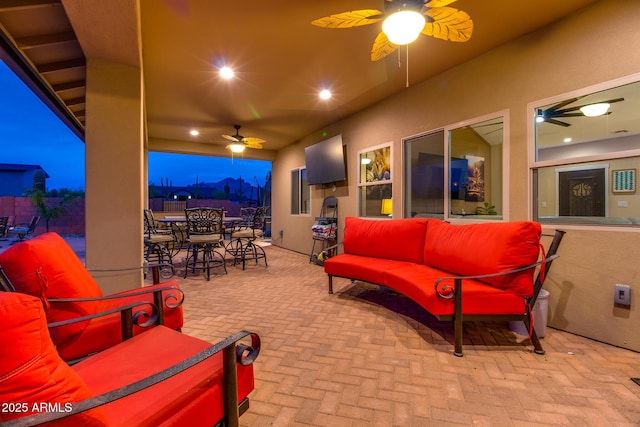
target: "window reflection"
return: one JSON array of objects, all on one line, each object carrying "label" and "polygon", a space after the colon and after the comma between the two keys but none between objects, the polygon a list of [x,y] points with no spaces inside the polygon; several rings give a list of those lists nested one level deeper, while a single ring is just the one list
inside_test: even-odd
[{"label": "window reflection", "polygon": [[[597,89],[588,88],[569,97],[562,97],[541,103],[532,110],[535,122],[535,161],[533,169],[534,185],[534,219],[547,223],[635,226],[640,225],[640,196],[636,191],[637,172],[640,167],[640,82],[632,81],[638,75],[609,84],[598,85]],[[607,103],[600,113],[593,114],[582,107]]]},{"label": "window reflection", "polygon": [[503,133],[504,125],[502,116],[458,128],[449,131],[450,152],[449,157],[449,209],[451,217],[470,219],[502,219],[503,179],[503,172],[502,168],[503,160]]}]

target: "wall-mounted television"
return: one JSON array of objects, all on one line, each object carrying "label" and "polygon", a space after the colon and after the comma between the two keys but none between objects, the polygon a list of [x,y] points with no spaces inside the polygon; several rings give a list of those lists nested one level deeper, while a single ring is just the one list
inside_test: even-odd
[{"label": "wall-mounted television", "polygon": [[307,177],[308,185],[327,184],[334,183],[346,180],[346,171],[345,156],[342,141],[342,135],[338,135],[305,148],[305,158]]}]

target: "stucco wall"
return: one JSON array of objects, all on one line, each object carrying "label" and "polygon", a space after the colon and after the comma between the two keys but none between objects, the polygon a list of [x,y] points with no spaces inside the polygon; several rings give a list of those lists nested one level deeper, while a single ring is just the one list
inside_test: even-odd
[{"label": "stucco wall", "polygon": [[[401,139],[503,110],[508,110],[509,134],[505,135],[505,153],[509,166],[506,174],[508,203],[504,208],[510,220],[530,219],[532,197],[528,166],[527,104],[535,101],[640,72],[640,33],[637,19],[640,14],[640,2],[632,0],[603,0],[561,21],[505,45],[423,83],[409,88],[398,95],[306,137],[297,144],[279,152],[273,166],[273,244],[308,254],[312,246],[310,229],[319,211],[323,197],[333,195],[339,198],[339,223],[343,225],[345,215],[357,215],[357,151],[391,141],[393,146],[394,213],[403,203]],[[545,287],[551,292],[549,325],[605,342],[640,351],[640,317],[636,301],[640,280],[637,260],[640,255],[640,234],[637,230],[567,227],[567,234],[559,250],[561,258],[554,265]],[[290,216],[290,169],[304,165],[304,147],[340,133],[347,148],[349,184],[336,190],[312,187],[311,216]],[[613,287],[614,283],[627,283],[632,287],[632,305],[629,310],[613,306]]]}]

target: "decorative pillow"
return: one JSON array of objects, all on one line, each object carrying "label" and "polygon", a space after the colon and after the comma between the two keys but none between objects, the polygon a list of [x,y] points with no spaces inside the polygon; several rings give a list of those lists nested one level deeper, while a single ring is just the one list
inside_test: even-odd
[{"label": "decorative pillow", "polygon": [[[18,243],[9,248],[0,255],[0,264],[11,282],[17,291],[40,298],[46,311],[49,322],[55,322],[95,313],[99,306],[99,302],[91,302],[56,304],[55,309],[49,309],[48,298],[82,298],[103,296],[100,288],[69,245],[57,233],[49,232],[38,236],[30,240]],[[56,329],[56,341],[60,333],[69,336],[81,332],[86,326],[86,321],[61,328]]]},{"label": "decorative pillow", "polygon": [[[424,264],[459,275],[466,276],[499,273],[533,264],[537,261],[540,251],[541,224],[529,221],[456,225],[443,222],[429,224],[427,229],[424,256]],[[518,273],[479,280],[496,287],[509,290],[515,294],[526,298],[532,296],[534,268]]]},{"label": "decorative pillow", "polygon": [[[0,415],[0,422],[48,411],[68,411],[73,407],[73,403],[92,397],[83,380],[59,357],[48,334],[47,323],[41,302],[35,297],[15,292],[0,292],[0,349],[0,401],[4,405]],[[107,420],[99,408],[58,421],[51,426],[100,426],[107,425]]]},{"label": "decorative pillow", "polygon": [[425,231],[428,222],[438,220],[419,219],[369,220],[346,216],[344,232],[344,253],[388,259],[422,263]]}]

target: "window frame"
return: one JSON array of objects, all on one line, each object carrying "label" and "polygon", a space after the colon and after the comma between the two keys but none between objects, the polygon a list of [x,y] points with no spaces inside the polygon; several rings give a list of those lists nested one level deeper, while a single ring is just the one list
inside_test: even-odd
[{"label": "window frame", "polygon": [[[407,201],[410,183],[407,178],[407,174],[411,165],[407,165],[407,144],[414,140],[431,135],[442,133],[442,137],[444,164],[444,179],[445,187],[443,191],[443,220],[455,223],[494,222],[504,222],[509,221],[509,202],[510,164],[509,160],[510,146],[510,111],[505,109],[448,125],[403,138],[402,143],[402,166],[405,186],[403,196],[403,218],[409,218]],[[470,215],[463,217],[459,215],[452,215],[450,211],[451,202],[450,185],[445,184],[450,182],[451,131],[468,126],[493,120],[501,118],[503,123],[502,136],[502,157],[501,162],[502,184],[502,194],[501,198],[502,208],[502,218],[491,219],[487,218],[480,218]]]},{"label": "window frame", "polygon": [[[373,216],[366,216],[366,209],[363,209],[363,202],[362,193],[365,189],[377,186],[390,186],[391,199],[393,200],[393,142],[391,141],[385,143],[359,150],[357,154],[357,163],[358,179],[357,183],[358,203],[358,216],[364,218],[389,219],[393,217],[393,214],[386,216],[382,214]],[[375,151],[384,149],[389,148],[389,165],[390,169],[389,174],[389,179],[380,179],[373,181],[366,181],[366,174],[363,180],[362,161],[362,156],[371,153],[371,159],[375,156]]]},{"label": "window frame", "polygon": [[[302,180],[303,170],[306,174],[306,166],[299,166],[301,167],[294,168],[290,170],[291,183],[291,198],[290,215],[295,216],[311,216],[312,209],[311,206],[312,203],[309,185],[304,183],[303,178]],[[303,212],[303,203],[305,199],[304,196],[305,192],[307,196],[308,206],[308,212]],[[294,173],[297,173],[297,178],[296,187],[297,193],[294,195]],[[297,196],[296,211],[294,213],[294,196]],[[308,187],[306,193],[303,188],[304,184]]]},{"label": "window frame", "polygon": [[[546,168],[554,168],[554,177],[559,171],[580,170],[585,170],[606,165],[606,179],[607,189],[605,218],[609,218],[611,206],[611,199],[608,193],[611,178],[610,173],[616,167],[609,162],[622,159],[640,158],[640,149],[623,150],[580,156],[546,160],[537,160],[536,112],[539,108],[573,98],[577,98],[631,84],[636,83],[640,84],[640,72],[626,76],[534,101],[527,103],[528,181],[527,185],[529,190],[528,205],[528,210],[530,218],[535,221],[539,221],[539,208],[535,202],[539,197],[539,170]],[[604,221],[600,223],[582,223],[568,224],[560,220],[545,220],[541,222],[544,226],[554,226],[560,224],[564,227],[578,229],[594,229],[612,231],[629,231],[640,232],[640,227],[635,224],[619,224],[613,225]],[[557,193],[558,189],[556,181],[556,199],[560,197]],[[559,205],[556,200],[556,210]]]}]

